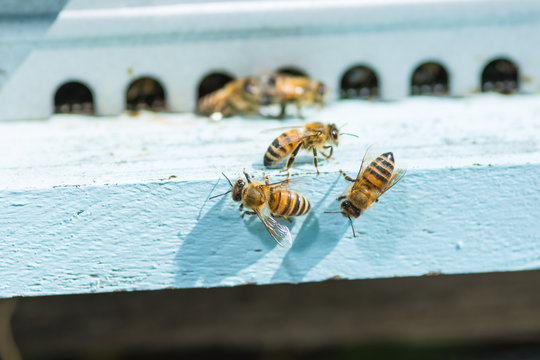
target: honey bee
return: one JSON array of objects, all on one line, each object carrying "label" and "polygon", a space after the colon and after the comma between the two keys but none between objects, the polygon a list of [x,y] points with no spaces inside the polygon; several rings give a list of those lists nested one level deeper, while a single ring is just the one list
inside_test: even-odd
[{"label": "honey bee", "polygon": [[301,107],[307,105],[315,105],[322,106],[324,102],[327,92],[327,88],[323,83],[314,80],[307,77],[290,75],[278,73],[274,73],[269,75],[260,77],[259,83],[261,88],[261,105],[277,104],[281,105],[281,110],[279,118],[284,118],[286,114],[286,108],[288,104],[295,104],[300,118],[303,118],[301,111]]},{"label": "honey bee", "polygon": [[[273,217],[282,217],[287,220],[291,221],[289,217],[305,215],[311,208],[309,201],[303,196],[294,191],[285,189],[289,183],[289,179],[284,180],[276,183],[270,183],[268,177],[263,174],[264,183],[253,181],[245,171],[243,171],[246,181],[240,178],[233,183],[223,174],[231,186],[231,189],[225,193],[211,197],[210,199],[232,192],[232,199],[237,202],[241,202],[240,209],[242,219],[246,214],[257,215],[264,225],[271,236],[280,246],[288,248],[292,246],[292,238],[289,229],[276,221]],[[244,206],[250,210],[243,211]]]},{"label": "honey bee", "polygon": [[261,93],[258,84],[258,78],[254,77],[248,77],[231,81],[222,88],[215,91],[200,98],[197,105],[196,112],[201,115],[209,116],[216,120],[235,115],[245,115],[252,116],[258,114]]},{"label": "honey bee", "polygon": [[[339,144],[340,133],[335,124],[330,124],[326,125],[318,122],[313,122],[305,125],[303,129],[294,128],[286,131],[276,138],[268,148],[264,156],[263,162],[266,167],[272,166],[282,161],[285,157],[289,156],[284,171],[288,171],[292,166],[295,160],[297,154],[301,148],[305,150],[313,152],[314,164],[319,175],[317,153],[317,149],[327,160],[333,155],[333,147]],[[329,149],[329,154],[324,153],[321,149]]]},{"label": "honey bee", "polygon": [[[383,153],[370,163],[364,169],[364,165],[366,158],[367,151],[362,161],[361,167],[356,179],[350,177],[340,170],[345,179],[354,183],[348,189],[346,194],[337,198],[338,201],[344,200],[340,205],[342,215],[350,220],[352,227],[352,222],[351,218],[357,218],[373,204],[384,193],[397,183],[405,174],[405,170],[399,169],[394,173],[394,157],[392,152]],[[355,235],[353,226],[353,237]]]}]

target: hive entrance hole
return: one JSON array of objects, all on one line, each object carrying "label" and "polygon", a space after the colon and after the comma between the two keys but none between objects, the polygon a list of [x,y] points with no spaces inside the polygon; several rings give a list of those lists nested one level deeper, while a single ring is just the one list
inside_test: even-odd
[{"label": "hive entrance hole", "polygon": [[482,77],[481,81],[482,91],[485,92],[493,91],[505,94],[509,94],[518,91],[519,87],[518,74],[518,68],[514,63],[506,59],[496,59],[486,65],[482,73]]},{"label": "hive entrance hole", "polygon": [[283,67],[276,70],[277,73],[282,74],[294,76],[303,77],[308,77],[307,73],[304,71],[298,68],[294,67]]},{"label": "hive entrance hole", "polygon": [[130,85],[126,93],[126,109],[129,111],[143,110],[162,111],[166,110],[166,102],[164,89],[158,81],[149,77],[145,77],[134,80]]},{"label": "hive entrance hole", "polygon": [[197,100],[204,96],[222,88],[229,82],[234,80],[233,77],[225,73],[211,73],[203,78],[200,83],[198,89],[197,96]]},{"label": "hive entrance hole", "polygon": [[417,67],[412,76],[411,83],[411,95],[447,95],[449,91],[448,78],[448,73],[442,65],[434,62],[428,62]]},{"label": "hive entrance hole", "polygon": [[94,102],[92,93],[88,87],[83,83],[74,81],[66,83],[59,87],[54,96],[54,112],[57,113],[93,114],[94,114]]},{"label": "hive entrance hole", "polygon": [[373,98],[379,96],[379,85],[377,76],[373,70],[365,66],[354,66],[345,72],[341,80],[340,89],[340,98],[344,99],[357,98]]}]

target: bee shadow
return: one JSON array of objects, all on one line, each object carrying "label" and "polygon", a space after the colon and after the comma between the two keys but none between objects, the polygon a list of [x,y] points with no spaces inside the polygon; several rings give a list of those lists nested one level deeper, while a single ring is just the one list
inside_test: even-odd
[{"label": "bee shadow", "polygon": [[[294,241],[291,249],[284,258],[281,265],[275,273],[271,282],[285,282],[283,281],[299,282],[303,280],[305,276],[331,252],[349,229],[349,223],[339,214],[323,214],[324,211],[339,211],[339,204],[335,199],[336,195],[335,186],[340,179],[338,178],[332,184],[321,200],[314,205],[302,225]],[[321,218],[315,214],[320,214]]]},{"label": "bee shadow", "polygon": [[[174,286],[180,288],[199,286],[214,286],[223,285],[231,281],[237,285],[243,281],[238,276],[239,272],[256,262],[274,247],[270,236],[261,243],[251,238],[237,210],[225,205],[230,199],[222,197],[216,204],[212,206],[196,224],[186,236],[180,231],[177,235],[181,243],[180,247],[174,259],[175,272]],[[258,229],[257,233],[267,232],[263,229]],[[261,235],[261,239],[265,238]]]}]

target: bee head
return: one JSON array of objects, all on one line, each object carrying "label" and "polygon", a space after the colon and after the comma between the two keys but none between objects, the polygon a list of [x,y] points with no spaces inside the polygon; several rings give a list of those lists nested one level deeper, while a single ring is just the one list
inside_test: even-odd
[{"label": "bee head", "polygon": [[241,201],[242,199],[242,191],[245,185],[245,181],[244,180],[240,178],[235,181],[232,186],[232,199],[237,202]]},{"label": "bee head", "polygon": [[255,100],[260,96],[261,96],[261,85],[259,79],[255,77],[249,77],[244,80],[243,88],[244,92],[244,95]]},{"label": "bee head", "polygon": [[360,209],[356,208],[350,201],[346,200],[345,200],[340,204],[341,210],[342,208],[342,213],[344,217],[353,218],[358,218],[361,214],[362,213]]},{"label": "bee head", "polygon": [[329,134],[329,138],[330,142],[336,145],[340,144],[339,143],[340,132],[339,131],[335,124],[329,124],[328,126]]}]

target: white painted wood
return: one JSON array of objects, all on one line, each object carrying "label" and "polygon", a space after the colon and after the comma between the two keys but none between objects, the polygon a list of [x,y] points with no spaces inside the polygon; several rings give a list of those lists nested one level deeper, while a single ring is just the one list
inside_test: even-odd
[{"label": "white painted wood", "polygon": [[399,99],[408,95],[412,73],[417,66],[425,61],[436,60],[447,66],[450,78],[450,94],[458,96],[472,95],[480,90],[480,75],[485,65],[495,58],[504,57],[513,60],[519,67],[521,92],[534,93],[540,91],[540,52],[534,40],[540,36],[540,3],[531,0],[518,2],[509,0],[381,1],[348,0],[334,1],[247,1],[183,2],[177,5],[165,0],[143,4],[138,2],[126,7],[126,2],[90,2],[71,0],[43,36],[32,33],[23,39],[10,27],[0,42],[0,54],[25,53],[23,59],[5,66],[0,59],[0,99],[0,120],[48,118],[51,114],[54,95],[59,85],[74,79],[85,81],[94,93],[98,115],[119,115],[124,108],[126,87],[138,76],[150,75],[160,80],[167,92],[169,109],[176,112],[194,110],[198,85],[205,75],[216,70],[225,71],[235,76],[246,76],[293,65],[305,70],[309,75],[328,84],[330,102],[338,98],[340,77],[354,64],[368,64],[378,73],[382,99]]}]

